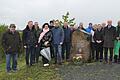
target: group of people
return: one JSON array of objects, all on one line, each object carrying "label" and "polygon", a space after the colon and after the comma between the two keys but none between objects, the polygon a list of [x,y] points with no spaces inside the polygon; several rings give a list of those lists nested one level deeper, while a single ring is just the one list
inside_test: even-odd
[{"label": "group of people", "polygon": [[106,23],[98,24],[96,24],[92,26],[92,23],[90,23],[87,29],[85,29],[86,32],[91,33],[91,42],[90,40],[91,44],[91,59],[97,61],[103,62],[111,64],[113,62],[113,58],[115,63],[119,63],[120,61],[119,52],[120,54],[119,49],[120,44],[119,42],[120,38],[119,34],[120,34],[119,28],[120,30],[120,21],[118,21],[118,23],[117,27],[114,27],[112,24],[112,20],[108,20],[107,22],[107,26]]},{"label": "group of people", "polygon": [[[8,72],[12,71],[10,70],[17,71],[17,58],[19,49],[23,48],[21,47],[23,46],[26,52],[25,56],[26,64],[27,66],[31,66],[39,62],[39,56],[43,56],[42,57],[43,66],[49,66],[49,59],[44,56],[46,55],[41,54],[41,52],[43,49],[45,53],[48,54],[50,53],[50,57],[55,60],[55,64],[59,64],[60,66],[66,59],[66,61],[70,61],[71,48],[72,44],[72,32],[73,34],[75,30],[83,30],[88,33],[91,37],[90,36],[91,57],[90,55],[91,60],[99,61],[101,62],[105,61],[105,63],[112,63],[113,59],[113,54],[114,56],[114,62],[120,62],[120,56],[119,52],[120,44],[120,35],[119,37],[120,31],[120,21],[118,21],[118,26],[116,27],[112,26],[112,21],[110,20],[107,21],[107,26],[106,23],[92,25],[94,24],[90,23],[89,22],[89,26],[86,28],[83,27],[83,23],[80,23],[78,27],[77,28],[71,27],[69,26],[68,22],[64,22],[62,28],[58,19],[55,21],[50,21],[50,23],[47,23],[43,24],[42,28],[40,28],[38,22],[29,21],[26,27],[23,31],[22,36],[22,40],[18,31],[16,31],[16,25],[14,24],[10,24],[9,28],[3,35],[2,39],[2,43],[6,56],[6,68],[7,72]],[[110,56],[108,61],[108,54],[110,51]],[[11,57],[12,59],[12,68],[11,65]]]}]

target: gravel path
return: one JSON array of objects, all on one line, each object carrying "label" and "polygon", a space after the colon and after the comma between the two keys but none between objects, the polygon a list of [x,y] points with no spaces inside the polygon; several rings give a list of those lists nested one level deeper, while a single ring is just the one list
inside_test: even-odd
[{"label": "gravel path", "polygon": [[109,65],[111,64],[107,64],[96,62],[94,63],[88,63],[80,66],[68,64],[69,65],[62,65],[59,69],[59,73],[63,79],[64,80],[120,80],[120,64],[113,64]]}]

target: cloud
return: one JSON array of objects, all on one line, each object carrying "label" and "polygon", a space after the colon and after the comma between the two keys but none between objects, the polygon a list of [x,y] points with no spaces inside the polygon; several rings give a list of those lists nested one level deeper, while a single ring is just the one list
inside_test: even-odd
[{"label": "cloud", "polygon": [[0,0],[1,5],[0,6],[0,21],[1,25],[3,23],[7,24],[14,23],[20,28],[18,29],[23,29],[29,20],[38,21],[40,24],[41,25],[45,22],[47,22],[52,19],[61,19],[61,15],[65,14],[68,10],[70,13],[71,17],[75,17],[77,23],[82,22],[84,22],[86,25],[88,22],[99,23],[106,21],[108,19],[112,19],[114,20],[114,24],[118,22],[115,21],[119,20],[119,17],[120,11],[118,10],[120,6],[119,4],[120,2],[119,0]]}]

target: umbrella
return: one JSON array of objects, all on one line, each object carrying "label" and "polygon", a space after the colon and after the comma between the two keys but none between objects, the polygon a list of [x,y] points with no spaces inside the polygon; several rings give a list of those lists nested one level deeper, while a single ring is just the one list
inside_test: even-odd
[{"label": "umbrella", "polygon": [[50,61],[51,60],[50,47],[46,48],[45,48],[40,51],[41,55],[43,56]]}]

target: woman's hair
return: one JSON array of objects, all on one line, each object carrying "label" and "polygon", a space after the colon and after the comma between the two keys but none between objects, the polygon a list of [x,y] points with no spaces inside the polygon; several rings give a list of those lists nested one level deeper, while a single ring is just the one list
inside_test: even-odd
[{"label": "woman's hair", "polygon": [[44,25],[48,25],[48,29],[49,28],[49,24],[48,23],[44,23],[42,27],[42,29],[46,26]]}]

